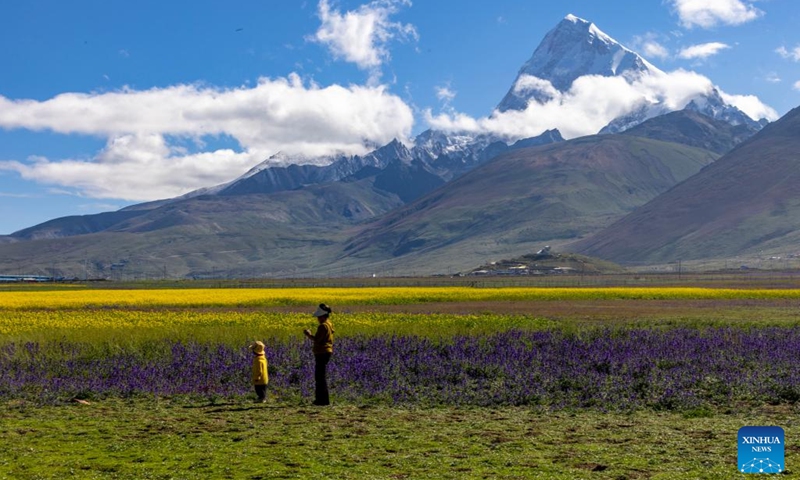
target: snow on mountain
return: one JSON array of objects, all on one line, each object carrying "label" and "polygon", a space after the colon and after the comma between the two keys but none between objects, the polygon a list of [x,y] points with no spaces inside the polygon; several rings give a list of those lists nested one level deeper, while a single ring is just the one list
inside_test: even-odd
[{"label": "snow on mountain", "polygon": [[565,17],[555,28],[548,32],[531,57],[520,70],[514,83],[497,108],[501,112],[509,110],[524,110],[531,99],[541,103],[552,99],[555,93],[552,89],[562,92],[568,91],[575,79],[587,75],[622,76],[631,81],[643,75],[662,72],[637,54],[619,43],[596,27],[593,23],[570,14]]},{"label": "snow on mountain", "polygon": [[[726,103],[716,88],[712,88],[710,93],[696,96],[688,102],[683,109],[697,112],[714,119],[723,121],[734,126],[745,125],[755,133],[769,123],[767,119],[754,120],[736,107]],[[656,102],[645,104],[626,115],[621,116],[615,119],[598,132],[604,134],[620,133],[641,123],[651,118],[669,113],[675,110],[662,102]]]},{"label": "snow on mountain", "polygon": [[285,167],[292,165],[311,165],[322,166],[329,165],[349,156],[341,155],[331,155],[315,157],[311,157],[297,154],[293,155],[287,154],[283,152],[278,152],[259,164],[253,167],[236,180],[238,180],[251,177],[268,168]]},{"label": "snow on mountain", "polygon": [[476,139],[476,135],[464,134],[450,134],[437,130],[428,129],[415,137],[413,151],[415,157],[423,159],[429,162],[434,160],[442,155],[449,155],[467,151],[472,149]]},{"label": "snow on mountain", "polygon": [[450,132],[450,133],[437,130],[428,130],[416,136],[411,153],[415,158],[430,165],[439,172],[443,178],[450,179],[502,152],[508,148],[507,143],[492,135],[475,135],[466,133]]},{"label": "snow on mountain", "polygon": [[684,99],[677,105],[675,99],[666,99],[665,92],[653,87],[663,83],[668,75],[597,28],[593,23],[570,14],[565,17],[554,29],[548,32],[532,56],[521,68],[512,86],[497,108],[499,114],[511,110],[525,110],[531,101],[543,104],[561,98],[572,86],[576,79],[587,76],[623,77],[629,85],[642,87],[642,100],[630,111],[616,118],[602,129],[600,133],[619,133],[648,119],[680,109],[687,108],[734,125],[745,124],[757,130],[767,124],[766,120],[754,120],[736,107],[725,102],[716,87],[698,88],[697,94]]},{"label": "snow on mountain", "polygon": [[769,122],[765,119],[761,119],[756,121],[736,107],[725,102],[716,87],[710,94],[693,99],[685,108],[728,123],[735,126],[740,125],[746,125],[758,129],[762,128]]},{"label": "snow on mountain", "polygon": [[410,163],[412,159],[411,153],[402,142],[396,139],[390,143],[371,152],[363,156],[355,156],[335,162],[328,167],[329,172],[328,176],[330,181],[339,180],[353,174],[366,167],[374,167],[379,169],[383,169],[390,163],[395,160],[399,160],[404,163]]},{"label": "snow on mountain", "polygon": [[618,117],[600,130],[599,134],[611,134],[623,132],[638,125],[651,118],[670,113],[672,110],[662,103],[646,103],[628,114]]},{"label": "snow on mountain", "polygon": [[279,167],[281,161],[291,157],[274,156],[251,169],[243,175],[216,192],[221,195],[237,195],[255,193],[267,193],[298,188],[307,185],[339,181],[367,167],[382,169],[395,160],[409,164],[412,160],[412,156],[408,149],[398,139],[365,155],[347,155],[311,158],[303,157],[303,163],[293,163]]}]

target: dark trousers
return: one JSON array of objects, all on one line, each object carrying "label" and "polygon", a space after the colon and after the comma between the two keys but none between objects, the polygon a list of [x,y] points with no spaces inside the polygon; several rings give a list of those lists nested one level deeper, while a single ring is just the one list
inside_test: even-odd
[{"label": "dark trousers", "polygon": [[266,393],[267,385],[254,385],[256,394],[257,394],[258,400],[265,400],[266,398]]},{"label": "dark trousers", "polygon": [[331,358],[332,354],[330,353],[324,353],[320,354],[315,354],[315,405],[329,405],[330,403],[326,377],[326,367]]}]

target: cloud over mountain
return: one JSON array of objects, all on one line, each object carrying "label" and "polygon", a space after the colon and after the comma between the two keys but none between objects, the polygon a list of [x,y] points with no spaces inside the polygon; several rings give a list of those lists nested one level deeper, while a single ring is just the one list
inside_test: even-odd
[{"label": "cloud over mountain", "polygon": [[[714,85],[708,78],[695,72],[677,70],[673,72],[644,76],[630,83],[622,77],[605,77],[597,75],[589,75],[578,78],[567,92],[559,92],[549,81],[536,78],[523,78],[519,88],[536,88],[550,99],[542,103],[531,101],[524,110],[495,111],[490,116],[475,118],[459,112],[434,114],[429,108],[426,112],[426,119],[435,128],[446,131],[464,131],[474,133],[491,133],[511,140],[539,135],[546,130],[554,128],[559,130],[566,139],[595,133],[616,118],[647,104],[661,103],[673,110],[680,110],[695,97],[712,92]],[[724,99],[741,110],[753,119],[766,118],[773,120],[778,117],[777,113],[754,96],[731,95],[720,92]]]},{"label": "cloud over mountain", "polygon": [[[728,106],[719,105],[720,109],[739,108],[737,121],[747,122],[746,115],[756,121],[764,118],[771,120],[778,118],[778,113],[755,97],[725,94],[706,77],[697,73],[680,69],[669,73],[662,71],[634,52],[607,35],[591,22],[569,14],[555,28],[548,32],[531,57],[522,67],[510,90],[489,117],[474,118],[451,109],[435,114],[429,109],[425,111],[426,119],[433,127],[444,131],[494,135],[511,140],[535,136],[554,127],[567,139],[596,133],[613,122],[620,123],[615,132],[653,116],[685,108],[692,102],[705,104],[708,97],[721,98]],[[684,51],[684,58],[703,58],[729,47],[721,42],[695,46]],[[649,47],[651,54],[667,55],[666,50],[652,44],[653,35],[636,38],[635,43]]]},{"label": "cloud over mountain", "polygon": [[[29,162],[0,162],[0,170],[18,171],[24,178],[74,188],[86,196],[147,200],[177,195],[196,188],[226,182],[276,152],[313,156],[338,152],[355,154],[367,152],[369,144],[384,144],[395,138],[408,138],[413,124],[413,111],[403,100],[387,91],[385,86],[320,86],[313,83],[304,83],[298,75],[292,74],[287,78],[261,78],[256,86],[225,89],[196,85],[183,85],[145,90],[126,89],[107,93],[63,93],[45,101],[13,100],[0,96],[0,128],[17,129],[98,136],[109,139],[106,148],[89,160],[32,158]],[[204,139],[227,135],[239,144],[240,149],[222,149],[191,154],[186,152],[175,139],[183,139],[202,147]]]}]

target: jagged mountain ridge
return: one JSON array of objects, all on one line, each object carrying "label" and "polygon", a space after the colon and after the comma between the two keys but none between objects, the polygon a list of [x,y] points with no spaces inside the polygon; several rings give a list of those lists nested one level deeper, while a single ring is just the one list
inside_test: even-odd
[{"label": "jagged mountain ridge", "polygon": [[[398,162],[439,177],[442,182],[451,180],[499,154],[511,149],[562,141],[563,138],[557,130],[549,130],[536,137],[520,140],[510,145],[492,136],[476,136],[464,134],[449,134],[434,130],[427,130],[416,137],[414,143],[410,149],[397,139],[365,156],[341,156],[328,165],[322,166],[316,164],[294,165],[274,167],[270,158],[215,193],[221,195],[233,195],[253,193],[267,193],[298,188],[305,185],[326,183],[342,180],[368,167],[380,170],[387,168],[390,164]],[[412,190],[420,190],[415,186]],[[410,196],[405,194],[400,197]]]},{"label": "jagged mountain ridge", "polygon": [[[758,131],[769,123],[766,119],[754,120],[736,107],[725,103],[717,89],[713,88],[710,93],[696,97],[687,103],[683,110],[693,111],[704,115],[710,118],[728,123],[732,126],[742,126],[753,133]],[[601,129],[599,133],[603,134],[616,133],[621,133],[640,124],[645,120],[668,114],[676,110],[663,103],[656,102],[645,104],[628,114],[620,116]]]},{"label": "jagged mountain ridge", "polygon": [[641,57],[604,33],[592,23],[571,14],[565,17],[554,29],[547,33],[528,61],[523,65],[509,91],[497,107],[498,111],[503,112],[509,110],[524,110],[530,100],[545,102],[551,99],[547,92],[540,88],[525,88],[525,78],[532,77],[547,81],[560,92],[568,91],[575,79],[585,75],[620,76],[635,78],[641,75],[659,70]]},{"label": "jagged mountain ridge", "polygon": [[326,166],[304,164],[300,165],[295,164],[284,167],[269,167],[269,160],[255,167],[217,192],[216,195],[227,196],[257,193],[271,193],[279,191],[296,189],[305,185],[327,183],[341,180],[356,173],[365,168],[372,167],[378,169],[382,169],[395,159],[408,163],[411,159],[411,153],[401,142],[394,140],[388,144],[363,156],[342,156]]},{"label": "jagged mountain ridge", "polygon": [[[495,109],[501,113],[510,110],[525,110],[530,102],[546,103],[552,99],[555,91],[562,94],[568,91],[576,79],[587,75],[620,76],[630,83],[647,76],[664,76],[665,73],[631,50],[601,31],[595,24],[570,14],[565,17],[555,28],[548,32],[531,57],[522,67],[508,92]],[[717,89],[713,89],[691,99],[677,109],[689,109],[735,125],[746,124],[757,131],[767,123],[764,119],[754,120],[736,107],[725,102]],[[600,133],[619,133],[648,119],[674,111],[676,108],[659,99],[643,99],[644,103],[610,122]]]},{"label": "jagged mountain ridge", "polygon": [[631,135],[670,142],[678,143],[711,151],[721,155],[727,153],[746,140],[753,136],[758,131],[747,125],[740,125],[734,126],[726,122],[714,119],[692,110],[686,109],[656,117],[625,131],[622,135]]}]

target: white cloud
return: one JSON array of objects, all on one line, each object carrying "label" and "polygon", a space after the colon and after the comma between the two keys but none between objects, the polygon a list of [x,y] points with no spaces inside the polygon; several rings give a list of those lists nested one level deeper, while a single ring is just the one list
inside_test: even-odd
[{"label": "white cloud", "polygon": [[376,71],[390,56],[387,46],[388,42],[394,39],[405,40],[409,38],[417,39],[417,32],[413,25],[390,21],[390,16],[396,13],[401,6],[411,6],[410,0],[377,0],[362,6],[354,11],[341,12],[330,7],[328,0],[320,0],[318,7],[318,15],[321,21],[320,27],[311,39],[328,47],[334,56],[356,64],[361,69],[373,71],[373,77]]},{"label": "white cloud", "polygon": [[22,194],[14,193],[0,192],[0,197],[15,198],[38,198],[38,196],[29,194]]},{"label": "white cloud", "polygon": [[[539,135],[547,129],[558,128],[565,138],[573,138],[596,133],[617,117],[651,105],[661,104],[670,110],[682,109],[689,101],[700,95],[711,93],[715,85],[707,78],[694,72],[679,70],[672,72],[647,75],[630,83],[621,77],[585,76],[576,80],[568,92],[559,92],[548,81],[529,76],[521,78],[516,88],[537,89],[550,99],[543,103],[531,102],[525,111],[509,110],[503,113],[496,111],[489,117],[474,118],[456,111],[434,115],[429,109],[425,113],[427,122],[434,128],[449,131],[460,131],[474,133],[489,133],[513,140]],[[754,118],[777,119],[777,113],[754,97],[725,95],[728,99]]]},{"label": "white cloud", "polygon": [[739,25],[754,20],[764,14],[762,11],[756,8],[746,1],[740,0],[670,0],[672,5],[679,17],[681,25],[687,28],[697,26],[703,28],[711,28],[718,25]]},{"label": "white cloud", "polygon": [[[27,179],[76,189],[89,197],[149,200],[175,196],[197,188],[227,182],[278,151],[291,155],[318,156],[339,153],[354,154],[368,151],[367,143],[386,144],[394,138],[407,139],[413,124],[413,111],[400,98],[387,92],[385,86],[330,86],[322,88],[312,83],[307,85],[295,73],[286,78],[261,78],[256,86],[227,89],[184,85],[140,91],[128,89],[105,93],[65,93],[44,101],[0,99],[0,128],[54,131],[58,133],[107,137],[107,146],[92,159],[56,159],[32,158],[26,162],[12,161],[0,162],[0,170],[14,170]],[[188,153],[179,143],[190,139],[199,150],[204,150],[203,138],[228,135],[239,143],[241,151],[226,149]]]},{"label": "white cloud", "polygon": [[793,84],[793,89],[800,91],[800,81],[798,81]]},{"label": "white cloud", "polygon": [[646,41],[642,46],[642,54],[647,58],[657,58],[664,59],[669,57],[669,50],[665,47],[659,43],[655,41]]},{"label": "white cloud", "polygon": [[780,83],[782,80],[779,75],[778,73],[773,71],[774,72],[770,72],[765,76],[764,80],[770,83]]},{"label": "white cloud", "polygon": [[717,54],[724,49],[732,48],[728,45],[720,42],[710,42],[691,46],[683,49],[679,52],[678,56],[683,59],[704,59]]},{"label": "white cloud", "polygon": [[668,48],[663,45],[659,40],[662,36],[651,32],[641,36],[634,36],[632,42],[632,46],[646,58],[654,58],[665,59],[670,56],[670,52]]},{"label": "white cloud", "polygon": [[457,95],[455,91],[451,89],[450,85],[439,86],[435,87],[436,95],[438,99],[446,104],[448,104],[455,99],[456,95]]},{"label": "white cloud", "polygon": [[124,136],[111,139],[105,149],[92,161],[72,159],[53,161],[40,157],[31,157],[28,162],[0,162],[0,169],[17,171],[22,178],[49,185],[57,185],[74,194],[92,198],[122,199],[134,201],[143,201],[174,197],[203,186],[211,186],[231,179],[230,171],[234,169],[241,173],[258,160],[252,154],[221,150],[192,155],[172,156],[162,136],[152,134],[139,136]]},{"label": "white cloud", "polygon": [[757,119],[765,118],[771,121],[778,119],[779,115],[776,110],[766,105],[753,95],[733,95],[720,91],[721,96],[725,102],[734,106],[752,118]]},{"label": "white cloud", "polygon": [[533,92],[537,92],[541,98],[552,99],[556,98],[562,93],[553,86],[551,82],[531,75],[521,75],[517,80],[513,87],[514,93],[520,96],[526,96]]},{"label": "white cloud", "polygon": [[800,46],[796,46],[791,50],[786,49],[784,46],[782,46],[775,50],[779,55],[785,59],[790,59],[796,61],[800,61]]}]

